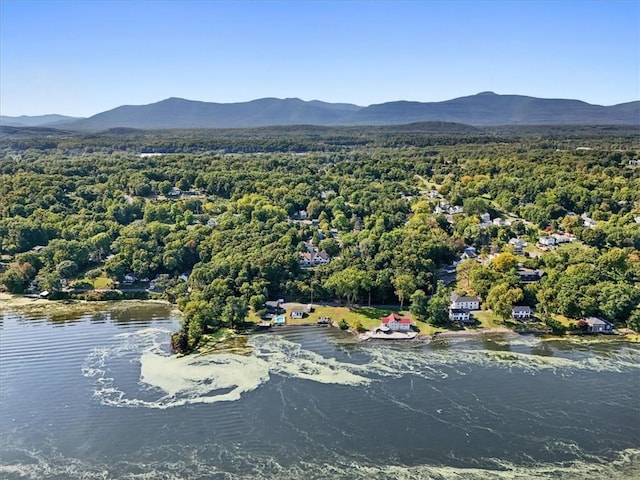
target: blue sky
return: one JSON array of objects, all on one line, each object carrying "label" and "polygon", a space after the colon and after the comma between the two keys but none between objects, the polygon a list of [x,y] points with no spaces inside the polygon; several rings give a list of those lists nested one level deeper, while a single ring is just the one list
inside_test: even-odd
[{"label": "blue sky", "polygon": [[0,0],[0,114],[9,115],[57,113],[84,117],[125,104],[145,104],[171,97],[217,102],[239,102],[265,97],[294,97],[366,105],[396,100],[439,101],[489,90],[502,94],[519,94],[549,98],[573,98],[606,106],[640,99],[640,0],[572,1],[282,1],[79,1]]}]

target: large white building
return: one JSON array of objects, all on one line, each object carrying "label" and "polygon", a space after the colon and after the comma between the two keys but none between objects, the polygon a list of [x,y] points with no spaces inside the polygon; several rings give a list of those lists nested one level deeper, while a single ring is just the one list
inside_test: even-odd
[{"label": "large white building", "polygon": [[479,310],[481,301],[478,297],[471,297],[461,296],[454,292],[451,295],[451,301],[450,308],[453,309]]}]

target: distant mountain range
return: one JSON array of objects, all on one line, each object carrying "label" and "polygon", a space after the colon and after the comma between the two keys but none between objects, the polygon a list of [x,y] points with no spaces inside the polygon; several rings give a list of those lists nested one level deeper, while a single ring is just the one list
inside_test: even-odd
[{"label": "distant mountain range", "polygon": [[208,128],[241,128],[286,125],[317,125],[321,126],[360,125],[397,125],[418,122],[451,122],[477,126],[512,125],[600,125],[617,124],[640,125],[640,100],[612,106],[593,105],[578,100],[556,99],[545,99],[516,95],[499,95],[492,92],[485,92],[475,95],[439,102],[419,102],[397,101],[363,107],[351,104],[305,101],[295,98],[282,99],[266,98],[240,103],[214,103],[171,98],[147,105],[133,106],[122,106],[82,119],[49,114],[41,117],[0,117],[0,124],[8,126],[42,126],[81,131],[100,131],[113,128],[161,129]]},{"label": "distant mountain range", "polygon": [[80,120],[80,118],[54,114],[48,114],[50,115],[32,116],[19,116],[15,117],[5,116],[0,116],[0,125],[18,127],[37,127],[46,126],[51,127],[60,124],[64,124],[75,121]]}]

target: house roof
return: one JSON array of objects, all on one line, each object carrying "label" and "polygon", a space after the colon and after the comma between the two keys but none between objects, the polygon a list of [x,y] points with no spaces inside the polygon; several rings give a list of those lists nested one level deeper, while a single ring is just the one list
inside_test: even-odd
[{"label": "house roof", "polygon": [[395,321],[401,324],[411,324],[411,319],[407,317],[402,317],[398,314],[394,312],[389,315],[381,318],[381,322],[384,324],[389,323],[393,321]]},{"label": "house roof", "polygon": [[471,297],[461,296],[458,294],[454,292],[452,292],[451,297],[451,301],[456,303],[463,302],[480,302],[480,299],[477,297]]},{"label": "house roof", "polygon": [[512,309],[513,312],[531,312],[531,307],[529,306],[513,306]]},{"label": "house roof", "polygon": [[584,319],[588,324],[589,326],[602,325],[611,325],[610,322],[609,322],[598,317],[587,317]]},{"label": "house roof", "polygon": [[516,272],[517,275],[521,277],[537,277],[538,279],[545,275],[544,271],[539,269],[537,270],[525,268],[519,268]]}]

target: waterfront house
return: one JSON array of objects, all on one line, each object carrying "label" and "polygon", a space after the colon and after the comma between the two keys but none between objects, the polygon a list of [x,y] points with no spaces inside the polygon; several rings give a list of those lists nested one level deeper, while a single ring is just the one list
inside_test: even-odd
[{"label": "waterfront house", "polygon": [[532,311],[531,307],[527,306],[513,306],[511,313],[512,318],[519,320],[526,320],[531,319],[532,315]]},{"label": "waterfront house", "polygon": [[412,323],[410,318],[406,317],[402,317],[398,314],[394,312],[387,316],[381,318],[381,325],[380,330],[385,331],[385,330],[396,331],[410,331]]},{"label": "waterfront house", "polygon": [[450,309],[479,310],[481,301],[477,296],[470,297],[462,296],[452,291],[451,296],[451,300]]},{"label": "waterfront house", "polygon": [[605,320],[598,317],[587,317],[583,320],[587,323],[587,332],[592,333],[611,333],[613,330],[613,325],[609,322]]},{"label": "waterfront house", "polygon": [[470,323],[473,321],[469,310],[479,310],[481,302],[479,298],[474,296],[472,297],[462,296],[452,291],[449,312],[449,319],[453,322]]},{"label": "waterfront house", "polygon": [[471,323],[471,316],[469,310],[465,309],[457,309],[451,308],[449,311],[449,318],[452,322]]},{"label": "waterfront house", "polygon": [[279,300],[271,301],[266,301],[264,307],[268,314],[280,314],[285,313],[285,309],[283,307],[284,300],[282,299],[277,299]]}]

